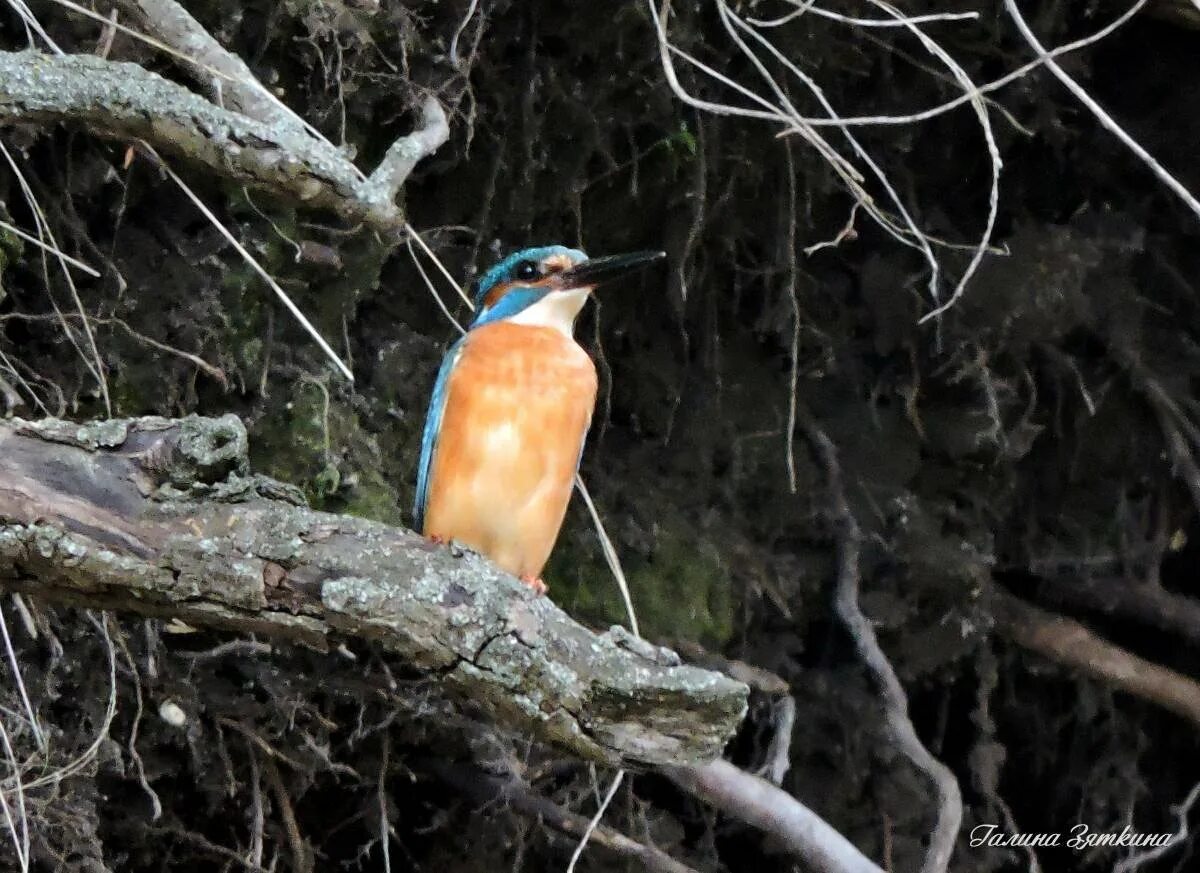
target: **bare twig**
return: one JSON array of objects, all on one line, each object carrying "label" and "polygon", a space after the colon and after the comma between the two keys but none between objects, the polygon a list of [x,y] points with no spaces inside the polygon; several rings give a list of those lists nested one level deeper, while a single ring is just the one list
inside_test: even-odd
[{"label": "bare twig", "polygon": [[[97,381],[106,414],[111,417],[113,412],[104,365],[73,277],[64,259],[59,257],[58,262],[78,313],[81,319],[81,326],[89,347],[90,357],[80,348],[51,293],[49,273],[45,255],[47,251],[57,253],[61,250],[40,204],[20,167],[4,143],[0,140],[0,151],[12,171],[31,210],[39,236],[49,240],[48,245],[43,247],[42,259],[43,275],[48,295],[54,309],[59,316],[68,339],[80,354],[85,365]],[[0,117],[3,117],[3,72],[0,70]]]},{"label": "bare twig", "polygon": [[248,741],[246,750],[250,764],[251,774],[250,784],[251,794],[251,842],[247,861],[256,867],[261,867],[263,858],[265,817],[263,808],[262,789],[262,775],[257,753],[253,744]]},{"label": "bare twig", "polygon": [[[800,367],[801,311],[798,294],[797,243],[797,190],[795,176],[796,172],[791,141],[784,142],[785,165],[787,174],[787,223],[784,238],[784,256],[787,267],[786,274],[787,293],[791,309],[792,321],[788,391],[788,410],[785,431],[785,462],[790,492],[795,495],[797,488],[797,480],[795,460],[795,438],[799,371]],[[859,204],[857,200],[851,213],[851,221]]]},{"label": "bare twig", "polygon": [[452,64],[456,67],[460,67],[461,64],[457,48],[459,39],[474,15],[479,4],[479,0],[470,0],[469,5],[461,21],[456,29],[450,42],[447,54]]},{"label": "bare twig", "polygon": [[1119,125],[1050,55],[1029,27],[1014,0],[1005,0],[1005,7],[1023,37],[1054,76],[1093,114],[1103,127],[1115,136],[1168,188],[1179,197],[1196,216],[1200,218],[1200,201]]},{"label": "bare twig", "polygon": [[[0,742],[3,746],[5,757],[12,772],[13,793],[16,798],[15,807],[10,805],[5,787],[0,786],[0,805],[22,873],[29,873],[30,847],[29,826],[25,798],[25,788],[21,776],[21,768],[16,758],[4,721],[0,717]],[[18,818],[20,823],[19,828],[17,822]]]},{"label": "bare twig", "polygon": [[447,117],[439,102],[434,97],[427,97],[422,106],[421,121],[412,133],[397,140],[389,149],[376,169],[365,182],[364,193],[370,199],[392,201],[400,190],[419,161],[432,154],[449,139],[449,127]]},{"label": "bare twig", "polygon": [[[99,727],[92,743],[80,754],[66,764],[55,768],[25,784],[26,791],[54,785],[82,771],[94,760],[106,738],[116,713],[118,693],[116,670],[116,652],[108,626],[108,615],[102,612],[99,618],[89,611],[87,616],[92,625],[99,630],[103,638],[108,659],[109,675],[109,696],[103,721]],[[4,790],[4,782],[0,782],[0,790]]]},{"label": "bare twig", "polygon": [[31,702],[24,682],[20,665],[13,647],[2,607],[0,607],[0,636],[13,677],[13,681],[23,705],[38,750],[42,755],[46,754],[47,749],[45,737],[40,727],[38,716]]},{"label": "bare twig", "polygon": [[599,825],[607,809],[620,786],[627,771],[620,769],[616,774],[597,810],[593,817],[589,820],[573,852],[566,869],[566,873],[573,873],[576,865],[585,847]]},{"label": "bare twig", "polygon": [[187,658],[195,662],[207,661],[231,655],[246,656],[267,655],[273,652],[274,648],[271,644],[252,640],[237,639],[225,642],[205,651],[181,651],[175,652],[176,656]]},{"label": "bare twig", "polygon": [[[592,824],[588,819],[562,808],[516,779],[493,776],[475,767],[431,760],[424,766],[439,779],[480,803],[489,803],[499,800],[521,815],[536,818],[550,828],[579,840]],[[611,828],[599,824],[593,827],[590,842],[605,850],[636,862],[651,873],[696,873],[691,868],[677,861],[661,850],[638,842]]]},{"label": "bare twig", "polygon": [[1131,873],[1144,865],[1161,857],[1188,840],[1190,833],[1188,821],[1189,815],[1193,807],[1200,798],[1200,783],[1196,783],[1181,803],[1172,808],[1179,822],[1177,830],[1168,841],[1157,847],[1141,852],[1132,853],[1129,857],[1123,859],[1114,866],[1112,873]]},{"label": "bare twig", "polygon": [[[119,328],[136,341],[163,352],[187,361],[217,381],[223,388],[228,388],[228,380],[224,371],[194,354],[155,339],[139,332],[122,319],[115,317],[92,317],[91,323],[100,326],[114,326]],[[57,316],[34,313],[10,312],[0,315],[0,323],[11,320],[33,322],[58,320]],[[63,317],[69,319],[79,319],[79,315],[75,313],[63,313]]]},{"label": "bare twig", "polygon": [[7,0],[8,4],[18,14],[26,28],[30,41],[30,46],[35,45],[32,36],[35,32],[51,50],[57,53],[62,53],[59,47],[45,30],[37,18],[29,8],[25,0]]},{"label": "bare twig", "polygon": [[194,192],[162,159],[148,142],[141,140],[142,145],[209,221],[234,248],[247,263],[268,285],[296,320],[313,339],[325,355],[343,374],[349,381],[354,382],[354,376],[350,369],[277,282]]},{"label": "bare twig", "polygon": [[774,718],[773,730],[763,763],[755,772],[777,786],[781,785],[790,767],[790,757],[791,741],[796,712],[795,699],[788,693],[773,702]]},{"label": "bare twig", "polygon": [[268,785],[276,801],[288,840],[295,873],[311,873],[313,866],[312,852],[300,831],[292,803],[277,765],[273,757],[267,756],[261,764]]},{"label": "bare twig", "polygon": [[577,474],[575,478],[575,486],[583,499],[588,510],[601,545],[604,556],[621,594],[629,622],[631,631],[635,637],[640,637],[640,631],[627,580],[614,545],[608,535],[590,494],[581,476]]},{"label": "bare twig", "polygon": [[[474,303],[459,284],[449,272],[441,260],[426,243],[421,235],[407,222],[404,227],[410,241],[414,238],[423,251],[432,261],[446,280],[470,310],[474,310]],[[449,319],[461,332],[463,328],[445,309],[443,304],[443,310]],[[432,284],[426,277],[426,282],[430,290],[434,290]]]},{"label": "bare twig", "polygon": [[151,822],[156,821],[162,817],[163,810],[161,800],[147,779],[143,760],[137,748],[138,733],[144,712],[144,701],[139,671],[136,662],[126,644],[123,635],[119,633],[117,637],[117,644],[128,663],[133,684],[135,697],[135,711],[130,730],[127,749],[134,764],[139,784],[152,803]]},{"label": "bare twig", "polygon": [[391,831],[389,818],[386,786],[390,752],[390,741],[389,734],[386,730],[382,732],[382,746],[381,759],[376,787],[379,816],[379,837],[382,849],[384,873],[391,873],[390,850]]},{"label": "bare twig", "polygon": [[18,227],[0,219],[0,228],[41,249],[55,256],[70,265],[95,278],[99,278],[101,274],[90,266],[66,254],[57,248],[46,244],[41,240],[27,233]]},{"label": "bare twig", "polygon": [[273,873],[273,871],[248,861],[229,848],[214,843],[199,834],[179,828],[152,827],[143,825],[141,828],[146,836],[158,841],[169,839],[175,839],[195,849],[215,856],[238,866],[249,873]]}]

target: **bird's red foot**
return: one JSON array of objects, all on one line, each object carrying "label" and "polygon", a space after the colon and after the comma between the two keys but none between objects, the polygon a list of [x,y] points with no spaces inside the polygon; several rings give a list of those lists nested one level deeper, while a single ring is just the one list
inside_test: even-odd
[{"label": "bird's red foot", "polygon": [[435,545],[446,545],[446,539],[440,535],[432,534],[426,537],[429,541]]},{"label": "bird's red foot", "polygon": [[521,583],[533,590],[539,596],[545,595],[548,589],[547,586],[541,578],[527,574],[519,577]]}]

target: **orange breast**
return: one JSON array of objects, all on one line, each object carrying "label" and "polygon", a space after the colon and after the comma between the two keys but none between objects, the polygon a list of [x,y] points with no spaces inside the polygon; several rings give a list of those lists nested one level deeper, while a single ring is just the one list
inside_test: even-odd
[{"label": "orange breast", "polygon": [[424,534],[458,540],[482,552],[512,574],[539,577],[559,532],[571,494],[574,475],[595,403],[597,380],[593,362],[574,341],[553,329],[496,322],[470,332],[448,381],[447,397],[431,471]]}]

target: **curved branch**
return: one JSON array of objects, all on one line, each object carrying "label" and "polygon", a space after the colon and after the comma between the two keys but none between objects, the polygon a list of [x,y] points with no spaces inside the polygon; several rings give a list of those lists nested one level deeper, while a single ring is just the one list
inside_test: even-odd
[{"label": "curved branch", "polygon": [[992,586],[992,610],[998,632],[1025,648],[1058,663],[1075,669],[1085,675],[1113,685],[1118,689],[1155,703],[1200,727],[1200,683],[1189,677],[1135,655],[1105,639],[1078,622],[1037,608],[1006,592],[997,586]]},{"label": "curved branch", "polygon": [[191,159],[232,181],[262,189],[381,228],[394,229],[403,225],[404,215],[394,200],[412,167],[447,141],[449,130],[443,109],[432,97],[424,104],[422,127],[393,144],[377,174],[366,179],[339,150],[311,136],[289,120],[268,123],[219,107],[194,93],[135,64],[108,61],[89,55],[52,56],[37,52],[0,52],[0,125],[62,122],[80,124],[100,135],[124,141],[143,139],[164,152]]},{"label": "curved branch", "polygon": [[[281,124],[294,125],[294,115],[268,93],[241,58],[225,49],[182,5],[172,0],[116,0],[116,5],[134,18],[148,33],[193,61],[183,68],[206,88],[219,104],[270,125]],[[221,78],[201,74],[205,70],[215,71]]]},{"label": "curved branch", "polygon": [[130,419],[80,426],[56,420],[0,422],[0,589],[26,592],[52,602],[75,603],[180,619],[190,624],[247,631],[327,649],[346,639],[371,639],[401,658],[409,670],[430,677],[484,709],[493,720],[586,758],[625,767],[708,761],[717,757],[745,714],[747,686],[719,674],[680,664],[675,654],[630,638],[618,628],[598,636],[473,552],[434,545],[414,533],[372,521],[310,510],[292,488],[246,472],[246,431],[235,416],[218,419]]},{"label": "curved branch", "polygon": [[917,735],[908,713],[907,698],[899,679],[879,644],[873,628],[858,605],[859,581],[859,557],[862,539],[861,531],[848,503],[836,447],[824,431],[806,413],[800,423],[825,474],[838,544],[835,608],[878,689],[884,712],[884,722],[893,742],[913,764],[933,782],[937,795],[936,823],[922,867],[923,873],[943,873],[948,869],[963,815],[961,790],[952,771],[930,753]]},{"label": "curved branch", "polygon": [[1131,620],[1176,636],[1194,645],[1200,644],[1200,599],[1170,591],[1152,582],[1136,584],[1122,578],[1109,576],[1061,575],[1047,575],[1037,576],[1037,599],[1078,609],[1084,609]]},{"label": "curved branch", "polygon": [[791,853],[803,860],[809,869],[822,873],[882,873],[881,869],[867,858],[848,840],[797,800],[778,787],[723,760],[716,760],[703,766],[663,767],[662,771],[683,789],[732,816],[773,836]]}]

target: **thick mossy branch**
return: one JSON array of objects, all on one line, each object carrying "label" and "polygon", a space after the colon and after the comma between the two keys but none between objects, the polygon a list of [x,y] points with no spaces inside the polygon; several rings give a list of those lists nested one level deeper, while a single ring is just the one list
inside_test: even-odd
[{"label": "thick mossy branch", "polygon": [[629,637],[618,629],[597,636],[479,556],[465,550],[435,546],[414,533],[371,521],[310,510],[291,487],[247,472],[245,429],[235,416],[216,419],[132,419],[80,426],[60,421],[0,421],[0,588],[30,593],[50,602],[73,603],[181,619],[192,624],[244,631],[325,648],[349,638],[372,639],[401,658],[410,669],[432,676],[489,710],[498,722],[593,760],[624,765],[704,762],[716,758],[745,713],[747,686],[714,672],[680,665],[674,654]]},{"label": "thick mossy branch", "polygon": [[82,125],[97,134],[126,141],[144,140],[159,150],[203,164],[224,177],[385,229],[403,225],[403,214],[395,199],[413,165],[445,143],[449,133],[445,114],[435,99],[425,101],[420,129],[396,142],[375,174],[365,178],[341,152],[279,115],[271,124],[217,106],[202,97],[135,64],[109,61],[90,55],[52,56],[37,52],[0,52],[0,125],[65,122]]}]

